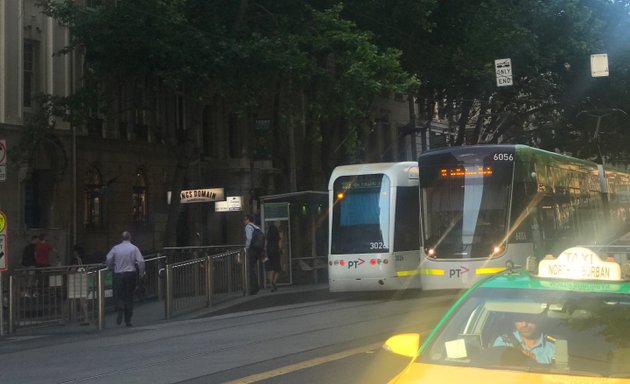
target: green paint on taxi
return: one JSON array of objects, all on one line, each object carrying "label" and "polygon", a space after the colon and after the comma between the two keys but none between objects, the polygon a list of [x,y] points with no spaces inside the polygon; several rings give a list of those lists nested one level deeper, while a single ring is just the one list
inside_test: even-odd
[{"label": "green paint on taxi", "polygon": [[552,279],[548,278],[539,278],[532,276],[526,272],[520,272],[511,274],[507,273],[494,276],[481,284],[482,287],[491,288],[522,289],[536,289],[549,290],[570,291],[611,293],[630,294],[630,281],[599,281],[577,280]]}]

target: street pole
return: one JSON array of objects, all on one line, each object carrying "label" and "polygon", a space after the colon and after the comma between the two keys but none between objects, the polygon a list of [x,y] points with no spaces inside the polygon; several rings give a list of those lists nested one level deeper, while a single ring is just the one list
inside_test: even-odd
[{"label": "street pole", "polygon": [[602,166],[605,166],[605,160],[603,155],[601,151],[601,147],[599,138],[600,128],[602,118],[607,117],[615,113],[621,113],[627,116],[626,112],[620,109],[616,108],[610,108],[608,109],[603,109],[587,110],[581,111],[575,116],[578,117],[583,114],[588,116],[597,118],[595,130],[593,137],[596,143],[598,153]]}]

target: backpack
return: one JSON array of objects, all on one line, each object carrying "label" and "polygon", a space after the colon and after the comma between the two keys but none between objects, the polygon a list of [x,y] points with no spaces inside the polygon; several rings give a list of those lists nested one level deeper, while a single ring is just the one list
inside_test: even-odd
[{"label": "backpack", "polygon": [[261,229],[255,226],[252,226],[254,230],[252,234],[252,238],[250,244],[250,248],[254,249],[255,250],[263,250],[265,245],[265,236]]}]

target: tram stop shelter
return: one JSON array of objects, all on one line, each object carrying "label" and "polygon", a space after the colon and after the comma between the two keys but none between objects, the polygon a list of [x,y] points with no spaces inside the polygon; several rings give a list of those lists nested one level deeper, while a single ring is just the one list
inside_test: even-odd
[{"label": "tram stop shelter", "polygon": [[263,231],[267,234],[273,224],[280,232],[281,263],[282,271],[278,281],[279,284],[311,284],[327,281],[328,265],[328,193],[320,191],[302,191],[290,193],[260,197],[261,209],[261,222]]}]

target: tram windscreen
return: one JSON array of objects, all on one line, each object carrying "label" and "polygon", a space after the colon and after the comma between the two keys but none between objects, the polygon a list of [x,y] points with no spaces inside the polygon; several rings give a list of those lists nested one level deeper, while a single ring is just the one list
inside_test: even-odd
[{"label": "tram windscreen", "polygon": [[507,233],[507,228],[514,155],[509,153],[501,153],[501,161],[497,161],[496,153],[484,153],[473,156],[463,156],[459,160],[449,153],[447,159],[445,155],[419,165],[422,207],[422,236],[425,249],[432,249],[434,258],[451,259],[481,258],[491,256],[495,247],[500,246]]},{"label": "tram windscreen", "polygon": [[333,217],[331,231],[331,253],[336,254],[389,252],[390,243],[389,234],[390,225],[389,221],[390,209],[390,180],[386,175],[380,174],[343,176],[336,179],[333,186],[334,194],[334,202],[332,212]]}]

